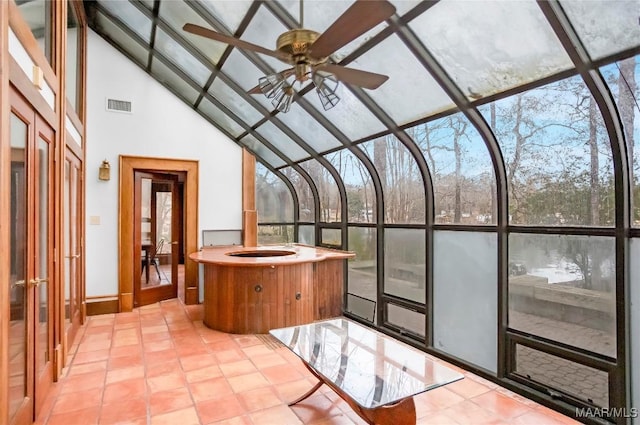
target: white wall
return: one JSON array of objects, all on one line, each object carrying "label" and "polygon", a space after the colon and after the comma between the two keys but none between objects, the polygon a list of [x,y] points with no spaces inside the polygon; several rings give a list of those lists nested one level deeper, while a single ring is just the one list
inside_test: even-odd
[{"label": "white wall", "polygon": [[[241,149],[218,130],[96,34],[89,29],[88,36],[86,166],[86,296],[114,295],[118,293],[117,265],[118,261],[118,172],[119,154],[128,155],[199,160],[199,196],[198,237],[200,241],[202,229],[241,229]],[[106,97],[133,102],[133,114],[106,112],[105,107]],[[98,167],[105,158],[111,163],[111,180],[106,182],[98,180]],[[99,216],[100,225],[90,225],[90,216]]]}]

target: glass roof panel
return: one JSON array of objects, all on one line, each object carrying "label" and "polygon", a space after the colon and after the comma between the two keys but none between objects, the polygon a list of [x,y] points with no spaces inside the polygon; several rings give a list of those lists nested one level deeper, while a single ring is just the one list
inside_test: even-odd
[{"label": "glass roof panel", "polygon": [[357,140],[382,131],[386,129],[383,123],[376,118],[355,96],[348,88],[341,86],[337,88],[337,94],[340,98],[339,102],[336,106],[329,110],[325,111],[315,90],[312,90],[304,96],[304,99],[311,103],[315,108],[329,120],[352,141]]},{"label": "glass roof panel", "polygon": [[291,106],[291,109],[286,113],[280,113],[276,117],[295,132],[308,144],[317,152],[322,152],[342,145],[328,130],[306,112],[298,103],[294,102]]},{"label": "glass roof panel", "polygon": [[[304,27],[318,32],[322,33],[334,23],[353,3],[353,1],[337,0],[320,0],[304,2]],[[331,56],[337,63],[385,28],[387,24],[383,22],[363,34],[351,42],[341,48]],[[300,0],[281,0],[279,1],[291,16],[299,22],[299,14]]]},{"label": "glass roof panel", "polygon": [[[572,67],[572,63],[534,0],[506,1],[465,1],[443,0],[412,21],[409,25],[465,94],[473,100],[548,76]],[[465,23],[456,26],[452,23]]]},{"label": "glass roof panel", "polygon": [[366,91],[398,124],[402,124],[455,107],[453,102],[408,49],[396,35],[391,35],[348,66],[368,71],[388,75],[389,79],[377,89]]},{"label": "glass roof panel", "polygon": [[399,17],[404,15],[415,7],[423,1],[420,0],[389,0],[396,8],[396,13]]},{"label": "glass roof panel", "polygon": [[638,14],[640,7],[637,0],[561,0],[560,2],[578,34],[585,45],[592,59],[598,59],[620,51],[640,45],[640,26],[638,22]]},{"label": "glass roof panel", "polygon": [[159,13],[161,18],[166,22],[179,34],[186,39],[206,56],[213,65],[217,64],[228,44],[222,43],[184,31],[182,28],[186,23],[192,23],[210,29],[210,25],[203,19],[189,6],[185,2],[177,0],[161,2]]},{"label": "glass roof panel", "polygon": [[245,130],[237,123],[220,109],[207,99],[204,97],[197,108],[201,111],[214,122],[229,132],[232,136],[236,137],[243,133]]},{"label": "glass roof panel", "polygon": [[[253,43],[271,50],[275,50],[276,46],[276,42],[279,35],[288,30],[263,4],[259,9],[242,35],[240,39]],[[270,56],[258,54],[267,64],[276,71],[280,71],[291,66]]]},{"label": "glass roof panel", "polygon": [[325,158],[334,166],[344,182],[347,198],[348,217],[347,219],[349,223],[376,223],[376,195],[371,175],[363,162],[347,149],[342,150],[325,155]]},{"label": "glass roof panel", "polygon": [[253,1],[251,0],[235,0],[231,1],[209,0],[202,0],[201,2],[210,13],[219,20],[233,33],[235,33],[247,12]]},{"label": "glass roof panel", "polygon": [[331,174],[321,163],[314,159],[299,164],[309,175],[316,185],[318,192],[320,204],[319,222],[341,222],[341,200],[340,195],[336,181]]},{"label": "glass roof panel", "polygon": [[99,4],[125,24],[132,30],[138,34],[141,38],[147,42],[150,40],[151,30],[152,25],[151,20],[133,5],[127,1],[110,1],[100,0]]},{"label": "glass roof panel", "polygon": [[288,157],[293,161],[298,161],[302,159],[307,158],[310,156],[307,152],[271,122],[267,121],[255,130],[272,144],[277,149]]},{"label": "glass roof panel", "polygon": [[259,141],[258,141],[253,135],[249,134],[241,139],[240,142],[259,156],[262,160],[266,161],[275,168],[280,167],[286,164],[284,160],[283,160],[263,144]]},{"label": "glass roof panel", "polygon": [[179,94],[189,103],[193,105],[199,96],[199,92],[196,90],[183,79],[176,74],[156,57],[152,59],[151,73],[159,82],[172,88]]},{"label": "glass roof panel", "polygon": [[370,158],[381,179],[384,199],[385,223],[398,224],[425,224],[425,189],[424,182],[416,161],[410,152],[398,138],[392,135],[387,135],[358,145]]},{"label": "glass roof panel", "polygon": [[492,161],[484,141],[476,129],[462,113],[457,113],[406,130],[422,151],[430,171],[434,190],[434,200],[435,224],[457,224],[478,225],[495,223],[497,192]]},{"label": "glass roof panel", "polygon": [[[265,75],[241,53],[236,49],[234,49],[223,64],[222,71],[247,92],[258,84],[258,79]],[[260,93],[259,95],[250,95],[271,112],[274,109],[269,99]]]},{"label": "glass roof panel", "polygon": [[264,116],[239,95],[235,91],[219,78],[216,78],[213,82],[209,89],[209,93],[240,118],[244,120],[249,126],[255,125]]},{"label": "glass roof panel", "polygon": [[291,167],[287,167],[280,170],[290,181],[297,193],[299,205],[299,221],[304,222],[314,222],[314,215],[315,207],[313,195],[309,184],[298,171]]},{"label": "glass roof panel", "polygon": [[141,66],[146,66],[148,59],[148,50],[142,46],[116,25],[111,20],[101,13],[96,13],[96,25],[100,33],[109,38],[117,45],[132,56]]},{"label": "glass roof panel", "polygon": [[172,38],[165,33],[161,28],[157,28],[156,32],[155,49],[156,49],[180,68],[184,72],[188,75],[200,86],[204,86],[211,74],[210,70],[183,47]]},{"label": "glass roof panel", "polygon": [[479,108],[488,122],[495,122],[494,131],[503,155],[507,171],[510,223],[517,225],[571,226],[614,226],[613,167],[610,141],[600,112],[588,88],[578,75],[500,100]]}]

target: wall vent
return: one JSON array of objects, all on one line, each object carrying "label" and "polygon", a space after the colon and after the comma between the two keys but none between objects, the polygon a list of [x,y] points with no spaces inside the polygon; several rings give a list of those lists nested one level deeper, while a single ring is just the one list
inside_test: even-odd
[{"label": "wall vent", "polygon": [[116,112],[132,114],[132,102],[130,101],[121,100],[106,98],[106,110],[112,112]]}]

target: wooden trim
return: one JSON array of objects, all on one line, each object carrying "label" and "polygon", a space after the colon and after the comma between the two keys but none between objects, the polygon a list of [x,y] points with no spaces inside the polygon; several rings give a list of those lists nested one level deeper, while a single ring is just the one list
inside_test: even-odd
[{"label": "wooden trim", "polygon": [[[8,2],[0,1],[0,170],[3,170],[0,174],[0,205],[10,205],[10,174],[5,171],[10,169],[10,152],[9,115],[10,111],[9,94],[9,73],[8,34]],[[9,294],[5,287],[0,293],[0,423],[8,423],[8,396],[9,374],[8,363],[9,329],[8,325],[10,316]],[[0,208],[0,252],[8,253],[10,249],[9,222],[9,208]],[[9,282],[10,255],[1,255],[0,260],[0,282]]]},{"label": "wooden trim", "polygon": [[255,177],[256,161],[254,156],[244,147],[242,150],[242,227],[242,242],[244,246],[257,246],[257,237],[258,227],[255,194]]},{"label": "wooden trim", "polygon": [[39,91],[28,78],[13,57],[9,57],[9,77],[10,81],[21,95],[27,99],[27,100],[34,108],[57,133],[58,126],[57,117],[55,112],[42,96]]},{"label": "wooden trim", "polygon": [[[73,108],[68,99],[67,100],[65,96],[65,102],[66,116],[68,116],[71,122],[80,135],[83,137],[82,143],[83,147],[85,145],[84,140],[84,126],[77,112]],[[65,127],[66,125],[66,118],[65,120]]]},{"label": "wooden trim", "polygon": [[[133,212],[134,204],[134,170],[140,170],[176,172],[181,171],[186,173],[184,198],[185,208],[183,213],[184,217],[185,232],[184,237],[185,250],[187,254],[197,251],[198,231],[198,161],[162,158],[125,156],[121,154],[119,162],[119,203],[118,212],[119,226],[118,243],[119,261],[118,266],[120,311],[132,311],[133,305],[134,247],[132,243],[134,236]],[[198,293],[198,271],[197,264],[185,255],[185,294]],[[185,298],[185,303],[196,303],[198,298],[191,295]]]},{"label": "wooden trim", "polygon": [[256,161],[254,156],[244,147],[242,150],[242,210],[256,210],[255,195],[255,177]]},{"label": "wooden trim", "polygon": [[[60,86],[57,78],[50,64],[39,46],[28,25],[24,20],[16,4],[12,0],[9,3],[9,23],[11,28],[31,58],[35,65],[41,68],[45,79],[52,90],[57,97],[60,92]],[[52,36],[55,38],[55,30]]]},{"label": "wooden trim", "polygon": [[257,246],[257,211],[253,210],[244,210],[242,214],[242,224],[243,228],[242,237],[242,242],[243,246],[248,247],[253,247]]},{"label": "wooden trim", "polygon": [[96,315],[117,313],[119,310],[119,299],[117,294],[112,296],[98,297],[88,297],[86,300],[86,308],[87,316],[92,316]]}]

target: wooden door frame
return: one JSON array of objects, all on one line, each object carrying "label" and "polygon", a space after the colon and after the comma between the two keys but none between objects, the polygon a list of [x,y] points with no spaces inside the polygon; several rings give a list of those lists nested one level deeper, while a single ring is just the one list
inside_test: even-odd
[{"label": "wooden door frame", "polygon": [[[119,160],[119,198],[118,217],[119,221],[118,244],[119,260],[118,264],[119,278],[119,312],[133,311],[134,301],[133,285],[134,267],[134,174],[135,170],[158,172],[177,172],[181,171],[186,173],[184,199],[184,209],[183,214],[185,225],[184,243],[186,253],[197,252],[198,210],[198,161],[164,158],[143,157],[120,155]],[[185,273],[184,284],[185,304],[198,304],[198,265],[185,255]]]}]

